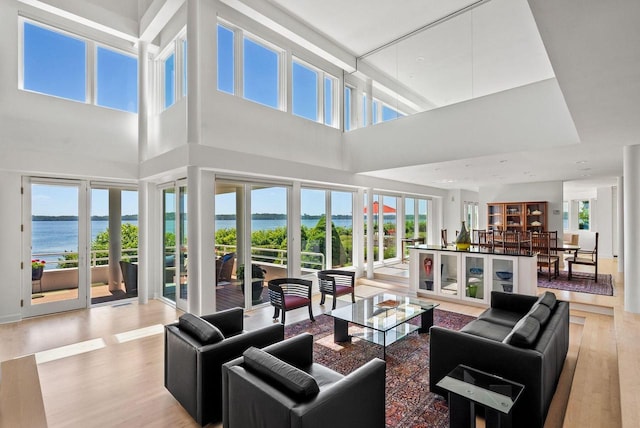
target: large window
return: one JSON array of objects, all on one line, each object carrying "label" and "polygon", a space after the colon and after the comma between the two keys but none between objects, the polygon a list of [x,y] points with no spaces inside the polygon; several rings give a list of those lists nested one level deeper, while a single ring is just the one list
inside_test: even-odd
[{"label": "large window", "polygon": [[175,65],[175,53],[172,52],[168,57],[164,59],[163,64],[164,77],[163,81],[164,89],[164,107],[165,109],[171,106],[175,103],[175,96],[176,92],[175,87],[176,82]]},{"label": "large window", "polygon": [[301,270],[303,274],[318,270],[344,267],[353,265],[353,193],[349,192],[307,188],[302,188],[301,193],[301,241],[302,245]]},{"label": "large window", "polygon": [[354,88],[347,86],[345,86],[344,91],[344,130],[349,132],[352,128],[353,117],[352,116],[352,108],[353,96]]},{"label": "large window", "polygon": [[318,80],[319,76],[317,71],[298,62],[294,61],[292,65],[292,105],[293,114],[299,116],[315,121],[318,121]]},{"label": "large window", "polygon": [[580,230],[590,230],[590,204],[588,200],[581,200],[578,204],[578,226]]},{"label": "large window", "polygon": [[[27,90],[71,100],[88,103],[129,112],[137,113],[138,105],[138,74],[137,59],[133,53],[128,53],[104,46],[96,46],[96,42],[39,24],[26,20],[22,20],[23,40],[22,52],[23,56],[21,89]],[[88,73],[94,66],[96,73]],[[86,90],[94,87],[96,92]]]},{"label": "large window", "polygon": [[45,28],[28,22],[24,22],[23,69],[23,89],[82,102],[86,102],[86,42],[75,37]]},{"label": "large window", "polygon": [[235,94],[235,87],[234,38],[234,31],[218,24],[217,31],[217,60],[218,80],[217,84],[218,90],[232,94]]},{"label": "large window", "polygon": [[243,51],[244,55],[243,62],[243,88],[244,98],[268,106],[278,109],[280,108],[280,53],[270,48],[265,45],[245,36],[244,39]]},{"label": "large window", "polygon": [[325,75],[324,82],[324,123],[329,126],[336,127],[336,97],[337,79],[329,76]]},{"label": "large window", "polygon": [[137,58],[117,52],[113,50],[102,47],[97,47],[97,95],[96,104],[102,106],[130,112],[137,113],[138,103],[138,99]]}]

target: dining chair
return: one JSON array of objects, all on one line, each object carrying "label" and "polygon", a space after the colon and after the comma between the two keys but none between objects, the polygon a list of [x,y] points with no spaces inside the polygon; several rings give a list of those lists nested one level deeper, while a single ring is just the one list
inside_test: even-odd
[{"label": "dining chair", "polygon": [[591,232],[593,233],[584,234],[581,238],[580,250],[577,250],[573,258],[568,260],[568,279],[572,280],[572,270],[573,264],[592,266],[595,268],[595,281],[597,284],[598,278],[598,242],[599,232]]}]

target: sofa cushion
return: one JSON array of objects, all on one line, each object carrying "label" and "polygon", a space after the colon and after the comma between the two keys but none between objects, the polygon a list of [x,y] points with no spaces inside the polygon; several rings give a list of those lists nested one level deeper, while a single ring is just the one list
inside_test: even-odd
[{"label": "sofa cushion", "polygon": [[506,337],[503,342],[511,345],[523,348],[532,348],[537,338],[541,328],[539,321],[535,318],[533,316],[527,315],[520,320],[514,327],[512,331]]},{"label": "sofa cushion", "polygon": [[541,327],[544,327],[548,321],[551,315],[551,310],[545,305],[541,303],[536,303],[531,309],[527,315],[533,317],[539,321]]},{"label": "sofa cushion", "polygon": [[551,310],[555,309],[556,301],[556,297],[554,293],[547,291],[546,292],[540,295],[538,301],[538,303],[544,304],[546,306]]},{"label": "sofa cushion", "polygon": [[305,372],[258,348],[251,347],[243,353],[245,367],[249,370],[257,374],[277,388],[297,399],[304,400],[314,397],[319,393],[319,387],[314,378]]},{"label": "sofa cushion", "polygon": [[190,313],[185,313],[179,319],[179,328],[198,340],[201,344],[206,345],[213,344],[221,341],[225,338],[221,331],[216,326],[201,318]]},{"label": "sofa cushion", "polygon": [[497,341],[503,341],[512,330],[511,327],[491,322],[487,320],[477,319],[471,322],[461,329],[462,332],[478,336]]},{"label": "sofa cushion", "polygon": [[522,314],[515,312],[507,310],[496,308],[487,308],[483,313],[478,316],[478,319],[481,319],[509,327],[510,329],[514,327],[517,322],[522,318]]}]

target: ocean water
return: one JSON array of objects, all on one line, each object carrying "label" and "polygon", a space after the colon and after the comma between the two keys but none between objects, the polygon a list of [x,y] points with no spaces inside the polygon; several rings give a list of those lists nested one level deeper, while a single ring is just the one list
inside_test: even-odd
[{"label": "ocean water", "polygon": [[[78,252],[78,221],[32,221],[32,254],[74,252]],[[286,225],[286,220],[252,220],[252,230],[272,230]],[[95,220],[91,222],[91,240],[94,240],[97,235],[107,229],[108,225],[108,221],[104,220]],[[231,228],[235,228],[235,220],[216,220],[216,229]],[[352,227],[352,219],[336,219],[332,222],[337,226],[343,226]],[[309,227],[313,227],[317,224],[318,220],[303,220],[302,225]],[[58,258],[55,256],[40,257],[50,262],[55,262]],[[173,222],[166,223],[169,230],[172,230]],[[137,225],[137,221],[126,221],[130,223]]]}]

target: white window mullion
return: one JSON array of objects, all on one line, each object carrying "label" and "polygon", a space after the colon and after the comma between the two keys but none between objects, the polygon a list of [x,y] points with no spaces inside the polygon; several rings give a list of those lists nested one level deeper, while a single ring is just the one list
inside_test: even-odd
[{"label": "white window mullion", "polygon": [[86,40],[86,104],[97,105],[97,68],[96,64],[97,52],[97,48],[96,43],[90,40]]},{"label": "white window mullion", "polygon": [[324,107],[325,89],[324,91],[325,74],[322,70],[316,69],[317,74],[318,78],[316,79],[316,83],[318,95],[317,100],[317,107],[318,113],[316,119],[317,122],[324,124]]},{"label": "white window mullion", "polygon": [[243,74],[244,64],[244,36],[242,30],[235,28],[234,29],[234,87],[235,94],[241,98],[244,98],[244,78]]},{"label": "white window mullion", "polygon": [[293,113],[293,64],[294,62],[292,53],[290,49],[287,49],[285,53],[286,59],[286,79],[285,104],[283,110],[287,112],[292,115]]}]

